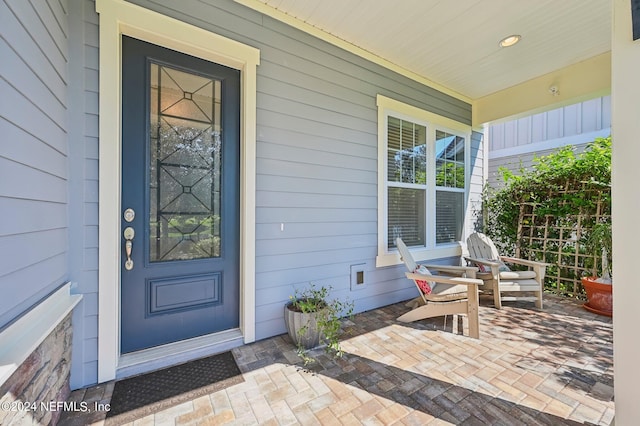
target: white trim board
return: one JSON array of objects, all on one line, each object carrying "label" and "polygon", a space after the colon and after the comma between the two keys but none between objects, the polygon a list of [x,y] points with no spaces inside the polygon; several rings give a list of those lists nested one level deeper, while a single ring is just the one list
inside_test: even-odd
[{"label": "white trim board", "polygon": [[121,36],[126,35],[241,70],[241,84],[240,175],[240,329],[245,344],[255,341],[255,194],[256,164],[256,69],[260,59],[260,50],[122,0],[96,0],[96,7],[100,20],[100,32],[99,163],[99,268],[98,381],[103,382],[115,379],[120,357],[120,336],[119,303],[121,252],[120,244],[121,182]]}]

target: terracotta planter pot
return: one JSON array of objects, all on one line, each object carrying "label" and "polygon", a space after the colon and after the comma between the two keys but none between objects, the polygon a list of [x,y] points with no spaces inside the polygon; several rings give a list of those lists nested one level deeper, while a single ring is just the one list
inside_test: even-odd
[{"label": "terracotta planter pot", "polygon": [[[310,349],[316,347],[320,344],[321,334],[318,329],[316,318],[318,314],[317,312],[309,313],[296,312],[296,311],[290,309],[292,303],[285,305],[285,321],[288,334],[296,345],[296,346],[300,345],[305,349]],[[306,329],[302,332],[299,331],[304,328]]]},{"label": "terracotta planter pot", "polygon": [[583,277],[581,280],[587,295],[587,302],[583,306],[588,311],[607,316],[612,317],[613,300],[612,299],[612,285],[596,282],[597,277]]}]

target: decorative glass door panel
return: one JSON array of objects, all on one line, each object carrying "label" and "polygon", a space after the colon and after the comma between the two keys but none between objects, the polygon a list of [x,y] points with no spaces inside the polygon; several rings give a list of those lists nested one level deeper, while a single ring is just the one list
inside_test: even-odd
[{"label": "decorative glass door panel", "polygon": [[135,39],[123,36],[122,95],[122,258],[120,298],[121,354],[239,327],[239,71]]},{"label": "decorative glass door panel", "polygon": [[149,228],[151,262],[220,257],[220,218],[221,158],[222,154],[220,113],[221,81],[184,72],[161,64],[151,63],[150,138],[150,209]]}]

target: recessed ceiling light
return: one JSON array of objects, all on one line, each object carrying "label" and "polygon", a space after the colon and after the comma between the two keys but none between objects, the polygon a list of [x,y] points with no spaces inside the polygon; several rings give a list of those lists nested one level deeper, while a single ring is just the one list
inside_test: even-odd
[{"label": "recessed ceiling light", "polygon": [[500,47],[509,47],[514,45],[520,41],[521,37],[520,35],[511,35],[506,37],[499,42]]}]

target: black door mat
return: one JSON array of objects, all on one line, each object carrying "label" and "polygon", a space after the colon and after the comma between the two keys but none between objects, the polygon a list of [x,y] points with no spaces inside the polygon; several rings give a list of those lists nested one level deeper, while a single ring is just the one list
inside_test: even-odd
[{"label": "black door mat", "polygon": [[110,403],[110,408],[106,417],[106,424],[117,424],[130,422],[161,410],[234,385],[244,381],[240,371],[231,352],[226,352],[219,354],[122,380],[116,381]]}]

